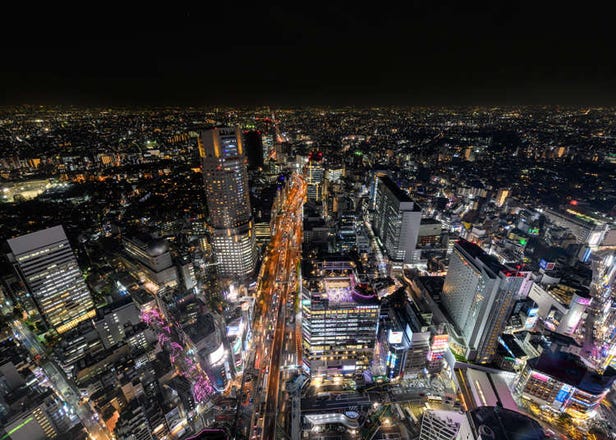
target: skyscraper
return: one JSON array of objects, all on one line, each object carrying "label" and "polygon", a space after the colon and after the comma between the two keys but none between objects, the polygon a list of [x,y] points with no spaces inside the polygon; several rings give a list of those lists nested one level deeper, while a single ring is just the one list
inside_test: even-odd
[{"label": "skyscraper", "polygon": [[399,188],[393,180],[387,176],[378,176],[376,184],[375,207],[373,224],[376,235],[380,238],[390,259],[406,263],[410,263],[416,260],[416,248],[422,213],[421,207],[411,199],[407,193]]},{"label": "skyscraper", "polygon": [[486,253],[478,246],[461,238],[455,245],[450,260],[450,264],[443,288],[442,301],[456,328],[464,338],[467,348],[465,355],[468,359],[483,363],[490,362],[495,354],[498,343],[498,338],[504,329],[526,274],[500,264],[496,258]]},{"label": "skyscraper", "polygon": [[199,139],[199,150],[202,161],[204,182],[209,214],[209,225],[213,249],[218,261],[218,273],[222,276],[245,278],[251,276],[254,270],[257,256],[250,203],[247,170],[241,135],[238,128],[212,128],[201,132]]},{"label": "skyscraper", "polygon": [[27,289],[23,297],[16,299],[29,315],[43,327],[38,330],[44,332],[52,329],[61,334],[74,327],[81,322],[95,316],[94,304],[89,290],[85,282],[62,226],[50,228],[7,240],[11,253],[7,256]]},{"label": "skyscraper", "polygon": [[261,132],[256,130],[249,130],[243,132],[246,154],[248,161],[248,168],[254,170],[264,167],[264,150]]}]

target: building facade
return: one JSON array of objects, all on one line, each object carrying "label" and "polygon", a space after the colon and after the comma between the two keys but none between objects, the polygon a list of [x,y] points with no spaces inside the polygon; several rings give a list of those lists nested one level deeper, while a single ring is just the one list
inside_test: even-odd
[{"label": "building facade", "polygon": [[375,231],[390,259],[398,262],[411,263],[417,260],[416,249],[422,213],[421,207],[411,199],[407,193],[399,188],[388,176],[378,176],[376,184],[375,207],[373,225]]},{"label": "building facade", "polygon": [[527,274],[507,267],[499,263],[495,257],[489,255],[478,246],[460,238],[454,247],[443,289],[442,301],[456,329],[463,337],[467,345],[466,353],[460,353],[470,360],[482,363],[490,363],[496,353],[499,335],[503,332],[521,288]]},{"label": "building facade", "polygon": [[26,291],[22,298],[17,298],[17,302],[22,305],[33,320],[37,322],[37,328],[41,333],[52,329],[61,334],[75,327],[80,323],[95,316],[94,303],[62,226],[50,228],[7,240],[11,253],[7,256],[26,287]]},{"label": "building facade", "polygon": [[380,304],[375,292],[369,285],[359,282],[353,263],[348,261],[323,261],[315,265],[315,275],[306,280],[302,288],[302,324],[304,356],[304,369],[312,375],[344,375],[362,371],[368,368],[373,357],[377,333]]}]

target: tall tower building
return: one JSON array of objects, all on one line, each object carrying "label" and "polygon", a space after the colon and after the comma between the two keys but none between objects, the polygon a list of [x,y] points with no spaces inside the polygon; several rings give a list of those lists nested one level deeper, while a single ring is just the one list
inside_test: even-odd
[{"label": "tall tower building", "polygon": [[491,361],[496,352],[499,336],[504,329],[525,278],[526,274],[507,267],[499,263],[497,259],[483,251],[480,247],[461,238],[455,245],[450,260],[450,264],[443,288],[442,300],[458,331],[464,337],[467,347],[465,355],[468,359],[481,363],[487,363]]},{"label": "tall tower building", "polygon": [[11,253],[7,256],[25,285],[26,291],[23,297],[16,299],[40,326],[39,330],[43,332],[54,329],[59,335],[76,326],[81,322],[95,316],[94,303],[62,226],[50,228],[7,240]]},{"label": "tall tower building", "polygon": [[257,256],[253,223],[250,204],[247,170],[241,135],[238,128],[212,128],[201,132],[199,139],[199,150],[202,161],[204,183],[209,213],[209,225],[213,249],[218,261],[218,272],[220,276],[246,278],[253,274]]},{"label": "tall tower building", "polygon": [[393,180],[387,176],[378,176],[376,184],[375,209],[373,223],[376,235],[380,238],[390,259],[406,263],[410,263],[416,261],[416,248],[422,213],[421,207],[411,199],[407,193],[399,188]]}]

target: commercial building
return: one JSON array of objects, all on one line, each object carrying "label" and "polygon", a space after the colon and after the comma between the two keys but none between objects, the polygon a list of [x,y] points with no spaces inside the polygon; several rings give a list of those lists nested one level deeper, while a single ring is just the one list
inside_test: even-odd
[{"label": "commercial building", "polygon": [[232,355],[227,344],[226,335],[226,328],[223,320],[219,317],[211,313],[197,316],[196,321],[183,327],[183,331],[188,337],[188,344],[198,356],[202,368],[208,375],[214,387],[219,391],[224,390],[229,382],[235,375],[235,369]]},{"label": "commercial building", "polygon": [[147,234],[126,235],[122,240],[126,254],[129,258],[124,260],[132,275],[146,284],[149,289],[155,291],[164,286],[169,286],[176,287],[178,280],[177,269],[173,264],[169,248],[169,244],[167,240],[162,238],[155,238]]},{"label": "commercial building", "polygon": [[473,437],[462,437],[477,440],[489,439],[510,440],[545,440],[546,436],[540,424],[531,418],[519,412],[503,408],[499,406],[483,406],[470,411],[467,415],[471,432]]},{"label": "commercial building", "polygon": [[331,374],[353,374],[368,368],[373,357],[378,323],[380,305],[375,291],[367,284],[360,282],[355,269],[355,263],[350,261],[323,261],[314,264],[312,270],[305,271],[302,289],[302,325],[304,354],[303,359],[304,369],[312,375]]},{"label": "commercial building", "polygon": [[430,409],[424,412],[422,418],[419,440],[473,440],[474,438],[470,431],[470,426],[465,413],[457,411],[435,410]]},{"label": "commercial building", "polygon": [[381,316],[384,316],[379,327],[379,339],[386,369],[387,375],[390,378],[421,374],[427,368],[428,354],[430,350],[430,342],[431,336],[429,325],[424,319],[415,304],[407,298],[404,286],[390,295],[384,298],[382,304]]},{"label": "commercial building", "polygon": [[218,263],[217,267],[219,275],[227,277],[249,278],[254,272],[257,256],[253,221],[250,204],[247,168],[240,131],[236,128],[212,128],[201,132],[199,139],[199,150],[202,161],[204,183],[208,207],[210,238]]},{"label": "commercial building", "polygon": [[455,244],[442,292],[442,302],[458,333],[462,335],[466,344],[465,353],[459,353],[471,360],[481,363],[491,362],[496,353],[499,335],[503,332],[521,288],[527,274],[500,264],[494,256],[489,255],[478,246],[460,238]]},{"label": "commercial building", "polygon": [[380,240],[389,258],[394,261],[406,263],[411,263],[419,259],[416,248],[422,213],[421,207],[411,199],[407,193],[399,188],[388,176],[378,176],[376,185],[375,208],[373,219],[374,231]]},{"label": "commercial building", "polygon": [[7,240],[11,252],[8,258],[26,288],[26,292],[20,298],[16,298],[16,303],[21,304],[36,324],[36,328],[41,334],[52,329],[61,334],[73,328],[83,321],[95,317],[94,303],[62,226],[50,228]]},{"label": "commercial building", "polygon": [[578,356],[572,353],[555,350],[551,346],[549,350],[544,350],[541,355],[527,361],[526,366],[516,379],[514,387],[517,394],[536,403],[549,406],[556,411],[565,412],[577,418],[586,418],[594,416],[595,411],[609,391],[616,377],[616,370],[608,366],[602,375],[588,369]]},{"label": "commercial building", "polygon": [[572,209],[568,209],[564,212],[557,211],[550,209],[546,209],[542,212],[552,225],[568,229],[574,236],[577,242],[581,244],[588,244],[591,246],[595,246],[602,242],[605,235],[608,229],[607,225],[602,221],[589,217]]}]

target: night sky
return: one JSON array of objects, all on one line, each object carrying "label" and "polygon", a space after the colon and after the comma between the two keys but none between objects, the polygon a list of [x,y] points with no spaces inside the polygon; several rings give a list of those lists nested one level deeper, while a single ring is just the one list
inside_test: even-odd
[{"label": "night sky", "polygon": [[488,6],[469,6],[459,2],[409,2],[401,8],[391,2],[372,2],[369,7],[323,2],[301,2],[302,7],[293,8],[291,1],[282,7],[266,2],[253,3],[249,8],[230,0],[211,5],[204,1],[198,9],[178,1],[166,3],[162,9],[103,3],[83,3],[83,10],[58,6],[59,2],[42,7],[25,2],[3,17],[0,32],[2,51],[0,62],[0,104],[158,105],[163,104],[192,105],[319,105],[562,104],[616,104],[616,30],[611,12],[590,6],[592,2],[575,2],[575,9],[562,2],[549,7],[540,2],[494,2]]}]

